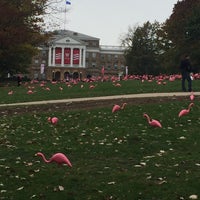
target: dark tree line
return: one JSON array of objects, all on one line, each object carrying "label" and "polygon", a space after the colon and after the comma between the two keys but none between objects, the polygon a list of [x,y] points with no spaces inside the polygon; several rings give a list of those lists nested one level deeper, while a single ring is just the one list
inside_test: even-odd
[{"label": "dark tree line", "polygon": [[45,7],[47,3],[47,0],[14,0],[10,1],[6,0],[0,0],[0,11],[1,15],[0,20],[0,76],[4,76],[9,73],[12,74],[22,72],[26,72],[31,62],[32,57],[37,53],[37,49],[38,45],[45,41],[47,37],[46,36],[42,28],[43,22],[42,16],[45,12]]},{"label": "dark tree line", "polygon": [[162,24],[155,21],[154,23],[147,22],[140,26],[136,26],[132,28],[129,28],[128,32],[122,40],[122,44],[128,48],[125,53],[126,63],[129,67],[130,73],[144,74],[175,73],[179,72],[179,65],[181,57],[186,54],[189,54],[191,58],[193,67],[195,72],[199,72],[200,56],[200,0],[183,0],[177,2],[174,6],[173,11],[170,17]]}]

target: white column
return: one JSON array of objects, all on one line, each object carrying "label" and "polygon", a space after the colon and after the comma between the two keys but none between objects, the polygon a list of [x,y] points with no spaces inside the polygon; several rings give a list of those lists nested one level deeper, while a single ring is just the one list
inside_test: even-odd
[{"label": "white column", "polygon": [[55,65],[55,47],[53,47],[53,63],[52,61],[54,67]]},{"label": "white column", "polygon": [[51,60],[52,56],[51,58],[52,51],[52,47],[49,47],[48,58],[48,66],[52,66],[52,58]]},{"label": "white column", "polygon": [[64,47],[62,47],[62,53],[61,62],[61,66],[64,67]]},{"label": "white column", "polygon": [[70,63],[71,68],[73,65],[73,48],[71,48]]},{"label": "white column", "polygon": [[82,48],[79,48],[79,67],[82,67]]},{"label": "white column", "polygon": [[83,68],[85,68],[86,60],[86,48],[84,46],[83,51]]}]

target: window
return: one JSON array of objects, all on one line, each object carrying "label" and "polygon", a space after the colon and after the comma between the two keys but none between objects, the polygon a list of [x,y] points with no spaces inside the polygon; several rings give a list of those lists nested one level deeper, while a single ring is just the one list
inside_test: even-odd
[{"label": "window", "polygon": [[101,59],[104,60],[105,59],[105,55],[103,54],[101,54]]},{"label": "window", "polygon": [[92,54],[92,58],[96,58],[96,53],[94,51]]},{"label": "window", "polygon": [[93,43],[92,41],[92,46],[97,46],[97,44],[95,40]]},{"label": "window", "polygon": [[111,60],[111,55],[107,55],[108,60]]},{"label": "window", "polygon": [[85,45],[88,46],[89,46],[89,42],[84,40]]},{"label": "window", "polygon": [[46,56],[46,51],[44,50],[42,50],[42,56]]},{"label": "window", "polygon": [[92,67],[95,68],[96,67],[96,63],[92,63]]},{"label": "window", "polygon": [[34,72],[34,79],[38,79],[38,73],[36,72]]}]

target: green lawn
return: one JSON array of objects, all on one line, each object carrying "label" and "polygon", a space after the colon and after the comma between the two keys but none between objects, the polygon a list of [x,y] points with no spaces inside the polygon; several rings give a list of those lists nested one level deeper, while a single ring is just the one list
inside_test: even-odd
[{"label": "green lawn", "polygon": [[[115,113],[111,113],[112,108],[101,108],[85,111],[70,111],[56,112],[28,114],[16,114],[11,116],[1,115],[0,121],[0,199],[19,200],[23,199],[72,200],[140,200],[162,200],[189,199],[189,195],[200,195],[200,138],[199,134],[200,122],[199,112],[200,106],[198,99],[194,100],[194,106],[189,114],[181,118],[177,118],[179,111],[187,107],[190,102],[189,97],[188,100],[176,101],[165,103],[138,105],[128,105],[125,109]],[[142,83],[138,81],[124,81],[119,89],[108,85],[112,83],[98,83],[96,88],[89,90],[86,83],[82,89],[79,84],[70,88],[66,87],[61,91],[57,90],[59,85],[51,85],[51,91],[43,91],[39,86],[35,86],[35,93],[27,96],[25,86],[13,88],[16,93],[10,96],[6,93],[11,88],[0,88],[5,98],[1,103],[6,102],[38,100],[45,98],[65,98],[83,96],[83,88],[85,95],[89,96],[102,94],[101,87],[105,90],[107,95],[131,93],[131,89],[134,93],[143,92],[151,92],[153,87],[154,92],[179,91],[180,82],[170,82],[165,85],[158,85],[154,82],[148,82]],[[34,156],[38,152],[43,152],[47,158],[57,152],[65,153],[74,167],[58,166],[54,163],[48,164],[44,163],[40,157]],[[145,118],[143,118],[143,113],[147,113],[153,118],[159,120],[164,128],[154,128],[149,126]],[[59,118],[58,124],[54,126],[47,121],[48,116],[55,116]],[[194,81],[195,92],[196,90],[198,81]],[[110,86],[110,91],[105,88]]]},{"label": "green lawn", "polygon": [[[43,100],[64,99],[86,97],[102,96],[128,94],[136,93],[169,92],[181,92],[181,80],[177,80],[173,82],[166,80],[162,81],[165,83],[159,85],[156,80],[149,82],[147,81],[141,82],[141,80],[129,80],[127,81],[120,81],[121,87],[114,86],[112,82],[102,82],[86,83],[80,82],[77,84],[72,84],[71,83],[69,87],[66,83],[60,83],[54,84],[48,83],[43,86],[40,86],[41,83],[23,83],[23,85],[19,87],[14,86],[0,87],[0,104],[5,103],[22,102]],[[200,85],[200,80],[194,80],[193,83],[193,91],[199,91]],[[94,85],[96,87],[93,89],[89,89],[90,85]],[[29,90],[33,91],[33,94],[26,94]],[[13,91],[13,95],[8,95],[8,91]]]}]

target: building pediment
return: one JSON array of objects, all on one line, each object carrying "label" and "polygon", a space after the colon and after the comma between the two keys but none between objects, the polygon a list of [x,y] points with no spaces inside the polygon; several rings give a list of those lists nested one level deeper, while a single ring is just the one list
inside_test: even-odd
[{"label": "building pediment", "polygon": [[67,45],[81,45],[85,44],[81,41],[76,39],[69,36],[64,37],[59,39],[54,40],[53,42],[54,44]]}]

